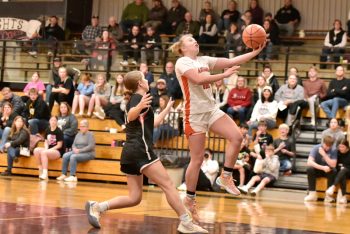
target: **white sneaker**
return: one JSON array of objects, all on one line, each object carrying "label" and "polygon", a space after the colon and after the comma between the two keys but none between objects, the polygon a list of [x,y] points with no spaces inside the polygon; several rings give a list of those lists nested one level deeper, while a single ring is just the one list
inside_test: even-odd
[{"label": "white sneaker", "polygon": [[255,196],[259,193],[259,191],[255,189],[253,189],[250,193],[250,195],[254,197]]},{"label": "white sneaker", "polygon": [[67,176],[63,174],[60,175],[60,176],[55,179],[59,181],[65,180],[66,177],[67,179]]},{"label": "white sneaker", "polygon": [[121,61],[120,64],[123,66],[128,66],[129,64],[127,60],[123,60],[125,61]]},{"label": "white sneaker", "polygon": [[248,188],[245,186],[238,186],[237,188],[239,189],[242,194],[248,194]]},{"label": "white sneaker", "polygon": [[64,179],[65,182],[77,182],[77,177],[75,176],[69,176],[69,177]]},{"label": "white sneaker", "polygon": [[331,203],[335,201],[333,197],[328,195],[326,192],[324,202],[327,203]]},{"label": "white sneaker", "polygon": [[329,187],[326,191],[326,195],[331,196],[332,196],[334,192],[335,186],[333,186],[333,185]]},{"label": "white sneaker", "polygon": [[47,56],[49,56],[49,57],[53,56],[53,52],[52,51],[48,51]]},{"label": "white sneaker", "polygon": [[44,180],[48,180],[48,175],[47,174],[45,175],[44,173],[40,175],[39,178],[39,179]]},{"label": "white sneaker", "polygon": [[314,119],[313,120],[312,119],[310,123],[312,126],[316,126],[314,125],[316,124]]},{"label": "white sneaker", "polygon": [[29,51],[28,54],[34,57],[37,57],[37,52],[35,51]]},{"label": "white sneaker", "polygon": [[187,189],[187,187],[185,183],[182,183],[181,185],[177,187],[177,190],[184,191],[188,190]]},{"label": "white sneaker", "polygon": [[180,233],[207,233],[209,232],[198,225],[194,224],[192,221],[188,222],[181,221],[177,229]]},{"label": "white sneaker", "polygon": [[136,60],[132,60],[131,64],[136,65],[137,65],[137,61]]},{"label": "white sneaker", "polygon": [[347,199],[346,195],[342,196],[341,195],[340,199],[337,199],[337,203],[340,204],[347,204]]},{"label": "white sneaker", "polygon": [[94,227],[96,228],[100,228],[101,227],[100,220],[101,213],[99,210],[98,203],[95,201],[88,201],[85,206],[85,210],[87,214],[89,223]]},{"label": "white sneaker", "polygon": [[305,202],[313,201],[317,201],[317,197],[318,199],[316,191],[309,191],[309,193],[304,199]]},{"label": "white sneaker", "polygon": [[100,112],[93,112],[93,115],[102,120],[106,119],[105,118],[105,116],[101,115]]}]

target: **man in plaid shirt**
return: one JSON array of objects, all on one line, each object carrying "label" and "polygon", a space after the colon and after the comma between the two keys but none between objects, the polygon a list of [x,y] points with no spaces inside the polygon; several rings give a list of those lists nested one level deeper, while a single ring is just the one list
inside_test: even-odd
[{"label": "man in plaid shirt", "polygon": [[91,25],[87,25],[83,31],[82,35],[82,39],[85,41],[94,41],[98,38],[99,40],[102,34],[102,28],[98,25],[99,23],[99,17],[97,16],[92,16],[91,23]]}]

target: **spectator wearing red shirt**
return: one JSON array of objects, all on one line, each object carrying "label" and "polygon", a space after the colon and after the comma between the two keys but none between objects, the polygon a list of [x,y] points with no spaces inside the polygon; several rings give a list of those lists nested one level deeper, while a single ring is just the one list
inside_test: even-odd
[{"label": "spectator wearing red shirt", "polygon": [[227,114],[228,114],[232,117],[234,117],[237,113],[241,124],[246,122],[246,113],[251,104],[252,94],[251,90],[250,89],[246,87],[246,81],[244,77],[238,77],[237,82],[237,86],[230,91],[227,102],[229,106],[227,110]]}]

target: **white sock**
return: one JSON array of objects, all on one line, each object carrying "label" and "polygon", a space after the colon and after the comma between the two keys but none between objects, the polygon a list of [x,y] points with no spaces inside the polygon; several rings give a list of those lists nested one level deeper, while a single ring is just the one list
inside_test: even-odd
[{"label": "white sock", "polygon": [[100,212],[104,212],[108,210],[109,209],[109,205],[107,201],[99,203],[98,202],[99,210]]},{"label": "white sock", "polygon": [[43,169],[42,171],[42,175],[43,177],[47,177],[48,175],[48,169]]},{"label": "white sock", "polygon": [[186,222],[190,222],[192,220],[190,216],[186,213],[184,214],[179,217],[180,221]]}]

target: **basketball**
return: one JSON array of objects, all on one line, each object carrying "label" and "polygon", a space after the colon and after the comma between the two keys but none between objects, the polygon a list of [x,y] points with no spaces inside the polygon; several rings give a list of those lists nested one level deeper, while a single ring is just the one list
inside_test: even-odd
[{"label": "basketball", "polygon": [[242,35],[242,39],[245,45],[249,48],[256,49],[265,42],[266,38],[266,34],[265,29],[261,26],[257,24],[251,24],[245,28]]}]

